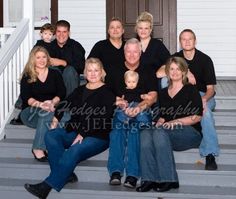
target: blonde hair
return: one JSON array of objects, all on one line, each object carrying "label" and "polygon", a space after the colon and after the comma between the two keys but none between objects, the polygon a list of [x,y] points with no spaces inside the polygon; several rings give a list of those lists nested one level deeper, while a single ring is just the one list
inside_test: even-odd
[{"label": "blonde hair", "polygon": [[150,28],[153,29],[153,15],[150,13],[146,11],[144,12],[143,12],[137,17],[136,21],[135,32],[137,29],[137,27],[140,22],[149,22],[150,24]]},{"label": "blonde hair", "polygon": [[183,85],[186,85],[188,82],[187,76],[188,70],[188,65],[184,58],[180,57],[172,57],[168,59],[166,64],[165,71],[166,74],[168,79],[169,85],[172,85],[172,79],[171,81],[169,73],[170,71],[170,66],[173,62],[174,63],[178,66],[180,70],[183,74],[182,81]]},{"label": "blonde hair", "polygon": [[29,55],[28,61],[27,62],[22,73],[21,78],[24,76],[29,76],[28,83],[32,83],[37,81],[38,77],[37,78],[38,74],[35,68],[36,53],[41,52],[45,53],[47,60],[46,67],[49,67],[50,65],[50,58],[48,52],[44,47],[40,46],[35,46],[31,51]]},{"label": "blonde hair", "polygon": [[125,82],[127,79],[127,78],[132,77],[136,78],[136,79],[138,83],[139,78],[139,74],[137,72],[130,70],[129,70],[125,72],[124,77]]},{"label": "blonde hair", "polygon": [[106,73],[103,66],[102,62],[97,58],[96,58],[90,57],[92,58],[88,58],[85,62],[85,66],[84,70],[83,74],[84,72],[84,76],[86,79],[86,73],[87,69],[90,64],[95,64],[100,68],[102,72],[102,76],[101,81],[104,82],[105,80]]}]

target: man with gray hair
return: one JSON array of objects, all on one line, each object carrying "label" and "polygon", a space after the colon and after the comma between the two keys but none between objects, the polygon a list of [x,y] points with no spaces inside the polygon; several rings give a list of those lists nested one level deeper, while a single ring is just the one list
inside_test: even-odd
[{"label": "man with gray hair", "polygon": [[[136,38],[132,38],[127,41],[124,47],[125,62],[122,66],[114,68],[114,69],[111,73],[107,75],[106,81],[107,85],[111,88],[117,97],[116,104],[118,107],[124,109],[125,113],[131,118],[136,116],[143,111],[148,109],[156,102],[157,96],[157,80],[154,73],[150,69],[140,65],[141,48],[141,44]],[[140,175],[139,162],[139,134],[140,126],[136,126],[131,123],[126,124],[122,123],[115,118],[114,117],[113,124],[113,129],[110,134],[110,143],[108,163],[108,170],[111,177],[110,180],[110,185],[121,185],[121,178],[125,170],[126,175],[126,179],[123,186],[130,188],[135,188],[138,179]],[[128,107],[127,101],[123,98],[122,94],[126,87],[125,83],[123,78],[126,71],[129,70],[134,71],[138,73],[139,77],[139,81],[137,87],[143,90],[145,92],[142,94],[148,94],[150,97],[147,99],[143,98],[143,99],[137,106],[133,107]]]}]

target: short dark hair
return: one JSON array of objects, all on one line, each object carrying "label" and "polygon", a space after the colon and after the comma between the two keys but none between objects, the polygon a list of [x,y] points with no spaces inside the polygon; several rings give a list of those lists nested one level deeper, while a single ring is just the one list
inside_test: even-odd
[{"label": "short dark hair", "polygon": [[189,29],[185,29],[182,31],[181,32],[179,36],[179,40],[181,40],[181,37],[184,32],[188,32],[192,34],[194,38],[195,41],[196,39],[196,35],[193,30]]},{"label": "short dark hair", "polygon": [[70,23],[68,21],[64,20],[61,20],[57,21],[55,25],[57,30],[57,27],[62,26],[62,27],[66,27],[68,30],[69,32],[70,30]]}]

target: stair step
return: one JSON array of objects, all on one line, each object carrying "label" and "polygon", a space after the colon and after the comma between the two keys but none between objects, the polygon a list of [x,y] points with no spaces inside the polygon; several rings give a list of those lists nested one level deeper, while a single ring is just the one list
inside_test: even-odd
[{"label": "stair step", "polygon": [[[204,165],[200,164],[191,164],[177,163],[176,165],[180,180],[181,184],[186,185],[204,185],[206,186],[210,184],[213,186],[227,186],[236,187],[236,169],[235,165],[219,165],[218,170],[216,171],[208,171],[204,170]],[[46,163],[35,162],[35,160],[31,159],[15,159],[1,158],[0,169],[0,178],[11,179],[9,178],[41,180],[47,176],[50,172],[49,165]],[[89,160],[90,161],[85,161],[78,166],[75,170],[78,176],[80,182],[103,182],[105,183],[109,181],[109,178],[106,166],[107,161]]]},{"label": "stair step", "polygon": [[[80,183],[69,184],[65,186],[59,194],[53,190],[49,195],[48,199],[78,199],[78,195],[80,199],[118,199],[128,199],[132,198],[141,199],[164,199],[162,198],[169,199],[207,199],[216,199],[220,198],[229,199],[235,199],[236,192],[236,188],[232,187],[216,186],[202,186],[180,185],[180,189],[174,189],[164,193],[158,193],[153,191],[141,193],[139,193],[134,190],[128,189],[122,186],[109,186],[108,183],[90,182],[78,182]],[[28,182],[33,183],[37,183],[40,181],[33,181],[35,180],[28,181],[24,179],[21,180],[17,179],[10,179],[6,181],[0,178],[0,193],[2,198],[12,199],[16,199],[16,191],[17,193],[17,198],[22,199],[32,199],[32,195],[27,192],[23,187],[24,183]]]}]

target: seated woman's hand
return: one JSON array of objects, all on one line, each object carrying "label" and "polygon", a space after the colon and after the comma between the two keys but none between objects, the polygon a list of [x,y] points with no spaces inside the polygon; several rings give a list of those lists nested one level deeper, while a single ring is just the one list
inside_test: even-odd
[{"label": "seated woman's hand", "polygon": [[45,101],[40,104],[40,108],[41,108],[46,111],[50,112],[54,112],[55,111],[54,102],[53,104],[52,100],[47,100]]},{"label": "seated woman's hand", "polygon": [[71,145],[72,146],[77,143],[81,144],[83,139],[83,138],[79,133]]}]

